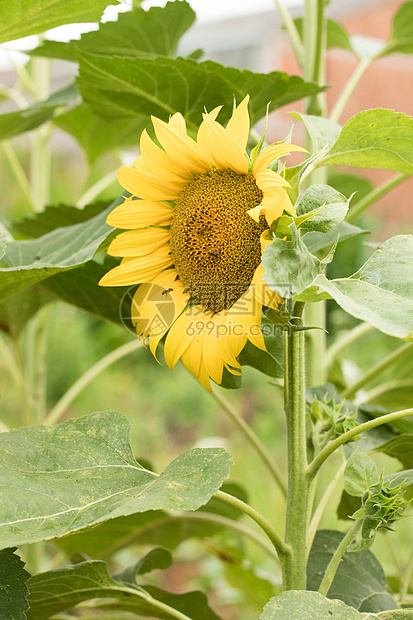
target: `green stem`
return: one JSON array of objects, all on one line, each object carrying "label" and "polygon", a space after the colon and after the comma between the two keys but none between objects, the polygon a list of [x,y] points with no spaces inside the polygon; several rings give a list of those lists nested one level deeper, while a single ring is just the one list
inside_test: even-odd
[{"label": "green stem", "polygon": [[346,534],[337,548],[333,556],[328,565],[320,586],[318,591],[324,596],[326,596],[334,579],[336,573],[340,562],[347,548],[361,528],[363,520],[361,519],[355,522],[347,534]]},{"label": "green stem", "polygon": [[268,451],[261,441],[249,425],[244,420],[240,414],[226,398],[217,392],[212,392],[212,395],[219,404],[229,416],[260,456],[267,467],[277,485],[285,497],[287,492],[282,473],[278,468],[277,464],[273,461]]},{"label": "green stem", "polygon": [[347,348],[374,328],[370,323],[361,323],[337,339],[327,350],[325,360],[325,367],[330,368],[333,363],[340,354]]},{"label": "green stem", "polygon": [[311,520],[308,530],[307,539],[307,559],[311,549],[318,527],[326,507],[343,475],[346,464],[345,460],[329,484],[319,502]]},{"label": "green stem", "polygon": [[389,179],[379,186],[375,188],[357,203],[354,207],[350,209],[346,217],[346,221],[350,223],[353,222],[374,203],[387,193],[409,178],[411,176],[399,173]]},{"label": "green stem", "polygon": [[14,177],[26,203],[30,208],[32,212],[35,212],[35,205],[32,197],[29,183],[24,170],[14,150],[9,141],[5,140],[1,143],[3,151],[13,173]]},{"label": "green stem", "polygon": [[[215,524],[230,529],[243,535],[251,539],[259,545],[279,563],[279,557],[272,544],[268,543],[266,538],[240,522],[218,515],[211,513],[196,511],[198,512],[185,513],[184,520],[200,521]],[[179,519],[181,517],[175,513],[171,513],[170,516],[175,519]]]},{"label": "green stem", "polygon": [[281,564],[287,558],[291,556],[291,548],[285,543],[272,525],[258,512],[250,506],[241,500],[222,491],[218,491],[214,496],[240,510],[254,520],[265,533],[271,541],[278,554]]},{"label": "green stem", "polygon": [[281,0],[275,0],[275,3],[280,14],[282,18],[291,43],[293,49],[298,62],[301,68],[303,68],[303,64],[304,46],[294,21],[290,13]]},{"label": "green stem", "polygon": [[309,362],[307,366],[307,378],[308,386],[312,387],[326,383],[327,379],[327,367],[325,363],[326,347],[326,333],[325,329],[326,321],[326,303],[322,301],[317,303],[307,304],[306,309],[306,325],[313,327],[318,327],[322,329],[314,329],[307,332],[307,336],[309,347]]},{"label": "green stem", "polygon": [[347,82],[336,103],[330,115],[330,121],[338,122],[345,107],[359,82],[367,69],[375,58],[362,59],[357,66],[350,78]]},{"label": "green stem", "polygon": [[38,424],[42,422],[46,412],[46,391],[47,369],[47,349],[48,329],[50,314],[50,306],[44,306],[27,326],[26,331],[26,354],[29,384],[33,402],[32,423]]},{"label": "green stem", "polygon": [[[285,558],[283,565],[283,574],[284,588],[288,590],[293,589],[306,589],[306,537],[309,491],[309,485],[305,475],[307,464],[306,440],[305,381],[304,331],[291,330],[285,333],[285,377],[284,381],[285,397],[285,408],[287,423],[288,462],[288,483],[286,521],[286,542],[292,550],[292,554]],[[300,326],[304,305],[296,303],[294,309],[294,323]]]},{"label": "green stem", "polygon": [[391,391],[402,389],[408,389],[409,391],[413,389],[413,380],[409,379],[405,380],[400,380],[390,381],[380,385],[379,386],[368,391],[363,394],[363,403],[368,403],[375,400],[379,398],[384,394]]},{"label": "green stem", "polygon": [[88,369],[64,394],[55,405],[43,421],[43,424],[48,425],[55,424],[83,389],[105,369],[120,359],[143,346],[141,342],[137,339],[129,342],[112,351],[102,358]]},{"label": "green stem", "polygon": [[380,362],[375,365],[367,372],[355,383],[342,392],[341,397],[342,399],[351,398],[356,394],[358,390],[375,378],[396,362],[411,354],[413,347],[413,343],[407,343],[400,347],[395,351],[386,357]]},{"label": "green stem", "polygon": [[[305,0],[304,37],[305,52],[304,63],[304,75],[306,80],[313,81],[320,85],[324,82],[325,74],[326,25],[325,10],[325,0]],[[306,113],[318,116],[322,116],[325,111],[325,94],[319,93],[308,98],[306,104]]]},{"label": "green stem", "polygon": [[[51,159],[50,142],[51,127],[50,123],[46,123],[34,131],[31,136],[30,163],[30,173],[32,193],[35,209],[38,212],[43,210],[50,200]],[[50,91],[50,70],[51,64],[49,58],[33,57],[31,63],[32,79],[36,89],[35,100],[40,101],[47,99]]]},{"label": "green stem", "polygon": [[321,466],[332,453],[340,447],[362,433],[382,425],[396,421],[413,415],[413,408],[409,409],[406,409],[384,415],[359,425],[355,428],[351,429],[339,437],[334,440],[324,448],[310,464],[307,469],[306,474],[309,480],[313,479],[319,470]]},{"label": "green stem", "polygon": [[89,188],[84,193],[77,201],[76,205],[79,209],[83,209],[86,205],[90,203],[99,196],[100,193],[117,180],[118,169],[115,169],[106,174]]}]

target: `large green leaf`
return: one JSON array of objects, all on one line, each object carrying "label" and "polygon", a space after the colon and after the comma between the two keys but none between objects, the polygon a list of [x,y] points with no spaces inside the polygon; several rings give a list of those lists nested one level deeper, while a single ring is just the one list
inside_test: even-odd
[{"label": "large green leaf", "polygon": [[[369,550],[365,550],[358,553],[345,553],[341,561],[327,596],[332,599],[338,599],[361,612],[377,612],[387,609],[395,609],[397,605],[392,595],[382,568],[379,562]],[[341,532],[329,530],[320,530],[316,534],[310,554],[307,568],[308,590],[318,590],[327,567],[333,555],[344,536]]]},{"label": "large green leaf", "polygon": [[85,152],[88,159],[91,164],[95,162],[98,157],[109,150],[129,145],[137,145],[142,131],[150,122],[148,118],[143,117],[131,118],[120,120],[113,120],[109,123],[105,120],[95,114],[88,106],[82,104],[59,116],[54,120],[54,124],[70,134],[77,140]]},{"label": "large green leaf", "polygon": [[105,210],[93,218],[81,223],[56,229],[34,240],[10,242],[2,262],[8,266],[0,268],[0,298],[5,298],[23,288],[32,285],[53,275],[58,272],[71,269],[88,261],[92,258],[101,244],[113,230],[105,221],[108,213],[124,199],[120,197]]},{"label": "large green leaf", "polygon": [[322,270],[321,261],[310,253],[293,223],[290,227],[292,233],[292,237],[291,241],[275,238],[272,243],[266,246],[262,259],[262,264],[265,270],[263,278],[269,287],[284,298],[304,291]]},{"label": "large green leaf", "polygon": [[312,284],[303,294],[296,297],[302,301],[315,301],[332,297],[348,313],[373,325],[383,332],[400,338],[411,339],[413,335],[413,237],[409,235],[399,235],[388,240],[380,246],[360,269],[350,277],[332,280],[328,280],[323,274],[317,275]]},{"label": "large green leaf", "polygon": [[158,476],[143,468],[134,460],[129,441],[129,422],[120,413],[109,411],[86,416],[51,427],[40,426],[17,429],[0,435],[0,459],[2,497],[0,531],[0,547],[6,547],[60,536],[115,517],[154,509],[195,510],[208,501],[228,475],[233,459],[224,449],[192,449],[179,456]]},{"label": "large green leaf", "polygon": [[1,260],[6,251],[7,243],[7,237],[5,233],[0,231],[0,258]]},{"label": "large green leaf", "polygon": [[311,253],[315,253],[325,248],[328,248],[332,246],[338,238],[339,243],[356,236],[368,234],[371,232],[342,220],[337,226],[326,233],[323,233],[315,231],[311,231],[303,235],[303,241]]},{"label": "large green leaf", "polygon": [[42,32],[63,24],[93,21],[99,21],[103,11],[108,4],[117,5],[119,0],[77,0],[73,0],[69,3],[65,0],[38,0],[34,2],[30,0],[13,0],[13,2],[3,2],[0,17],[0,43]]},{"label": "large green leaf", "polygon": [[6,299],[0,302],[0,330],[8,333],[14,337],[17,337],[27,323],[36,313],[43,306],[53,300],[53,296],[39,286],[34,286],[27,289],[24,289],[10,296]]},{"label": "large green leaf", "polygon": [[[153,545],[160,546],[173,550],[182,542],[191,538],[202,539],[213,536],[224,531],[227,526],[226,522],[218,519],[208,519],[208,512],[229,519],[236,519],[240,518],[240,512],[229,505],[213,497],[196,511],[189,513],[169,513],[159,510],[151,510],[144,513],[137,513],[109,520],[98,525],[59,539],[58,544],[68,555],[85,552],[88,556],[100,559],[108,559],[116,552],[124,547]],[[238,486],[231,483],[224,483],[220,489],[245,501],[247,500],[245,494]]]},{"label": "large green leaf", "polygon": [[383,612],[378,614],[378,618],[385,620],[413,620],[413,610],[405,609],[401,610],[392,610],[388,612]]},{"label": "large green leaf", "polygon": [[346,605],[341,600],[331,600],[322,596],[319,592],[301,591],[295,591],[294,590],[284,592],[278,596],[271,598],[264,608],[259,620],[332,620],[363,620],[364,616],[353,608]]},{"label": "large green leaf", "polygon": [[371,457],[357,450],[351,456],[346,465],[344,476],[344,490],[350,495],[358,497],[362,497],[369,487],[380,482],[380,477],[375,463]]},{"label": "large green leaf", "polygon": [[413,53],[413,1],[410,1],[402,3],[393,19],[391,39],[390,39],[381,53],[381,55],[385,55],[393,53]]},{"label": "large green leaf", "polygon": [[[68,568],[63,568],[39,574],[31,578],[29,582],[30,595],[29,599],[30,605],[28,620],[45,620],[51,616],[63,610],[70,609],[80,602],[91,599],[117,599],[109,602],[103,607],[127,611],[164,620],[172,620],[177,617],[173,612],[174,608],[189,615],[195,620],[219,620],[208,606],[205,595],[200,592],[192,592],[180,595],[172,594],[153,587],[126,585],[110,576],[105,563],[100,561],[86,561]],[[172,608],[169,613],[167,607],[160,608],[157,604],[158,600]]]},{"label": "large green leaf", "polygon": [[47,121],[52,117],[55,107],[56,106],[46,106],[43,108],[27,108],[27,109],[0,115],[0,140],[8,139],[14,136],[36,128]]},{"label": "large green leaf", "polygon": [[25,612],[29,609],[27,598],[29,591],[26,584],[30,576],[28,572],[24,569],[24,564],[20,558],[14,554],[15,548],[8,548],[0,551],[0,616],[2,620],[25,620],[26,616]]},{"label": "large green leaf", "polygon": [[380,108],[360,112],[351,118],[344,126],[337,140],[332,147],[321,159],[316,162],[316,166],[339,164],[362,167],[392,170],[407,174],[413,174],[413,118],[402,113]]},{"label": "large green leaf", "polygon": [[110,258],[102,265],[92,260],[73,270],[61,271],[41,282],[41,286],[48,292],[68,303],[85,310],[95,316],[118,324],[120,323],[134,334],[136,333],[130,318],[132,300],[136,287],[99,287],[98,282],[109,269],[116,264],[114,260]]},{"label": "large green leaf", "polygon": [[138,8],[126,13],[120,13],[116,22],[101,23],[98,31],[83,34],[80,40],[75,42],[76,49],[81,51],[104,56],[118,56],[134,58],[155,58],[159,56],[174,57],[178,43],[181,37],[195,21],[195,13],[186,1],[168,2],[164,7],[152,7],[148,11]]},{"label": "large green leaf", "polygon": [[77,61],[77,50],[105,56],[118,56],[134,58],[154,58],[158,56],[164,56],[171,57],[175,56],[177,45],[181,37],[193,23],[195,19],[195,14],[188,3],[184,1],[168,2],[164,7],[151,7],[148,11],[138,8],[128,12],[119,14],[117,21],[101,23],[98,31],[82,34],[81,39],[66,43],[47,41],[30,53],[36,55]]},{"label": "large green leaf", "polygon": [[413,469],[413,434],[402,434],[391,439],[378,447],[373,451],[378,452],[382,452],[394,458],[396,458],[407,468]]},{"label": "large green leaf", "polygon": [[181,112],[193,128],[197,127],[202,119],[201,115],[206,107],[209,111],[218,105],[226,105],[219,119],[224,120],[229,117],[232,111],[234,95],[238,102],[247,94],[251,94],[250,107],[252,125],[264,115],[269,100],[271,110],[325,89],[296,76],[289,76],[285,73],[277,72],[266,74],[259,74],[223,66],[211,61],[200,63],[181,58],[174,59],[159,57],[152,60],[102,56],[79,51],[80,71],[78,83],[83,99],[97,114],[105,117],[121,119],[154,115],[166,121],[172,113]]},{"label": "large green leaf", "polygon": [[[346,31],[342,25],[335,21],[331,19],[327,19],[327,48],[341,48],[353,51],[350,39]],[[301,37],[303,37],[303,18],[299,18],[294,20]]]},{"label": "large green leaf", "polygon": [[298,217],[308,214],[313,211],[316,213],[306,220],[299,226],[302,233],[314,231],[325,233],[334,228],[344,219],[348,211],[349,205],[349,200],[342,194],[333,188],[327,185],[314,184],[304,191],[299,197],[295,205],[296,211]]},{"label": "large green leaf", "polygon": [[312,147],[311,152],[316,153],[326,146],[332,146],[339,136],[341,129],[340,125],[328,119],[321,117],[312,115],[308,115],[296,112],[291,112],[290,115],[303,122],[312,142]]},{"label": "large green leaf", "polygon": [[109,206],[109,202],[97,202],[89,205],[82,209],[62,204],[57,206],[47,206],[44,211],[40,212],[33,217],[28,217],[21,220],[12,222],[10,226],[13,230],[26,237],[37,238],[50,232],[57,228],[69,226],[83,222],[92,218],[100,213]]}]

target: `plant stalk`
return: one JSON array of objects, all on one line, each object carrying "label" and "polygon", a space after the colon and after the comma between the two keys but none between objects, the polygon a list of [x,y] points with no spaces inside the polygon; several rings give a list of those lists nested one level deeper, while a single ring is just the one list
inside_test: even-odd
[{"label": "plant stalk", "polygon": [[354,207],[350,209],[346,217],[346,222],[352,223],[374,203],[387,193],[409,178],[409,175],[398,173],[379,186],[375,188],[357,203]]},{"label": "plant stalk", "polygon": [[338,122],[349,100],[358,84],[366,71],[374,59],[375,58],[365,58],[360,61],[341,93],[330,115],[330,121]]},{"label": "plant stalk", "polygon": [[282,0],[275,0],[276,7],[282,18],[287,32],[290,40],[290,42],[298,62],[301,68],[303,68],[303,62],[304,50],[303,43],[300,36],[294,21],[289,11],[284,5]]},{"label": "plant stalk", "polygon": [[380,362],[375,365],[360,378],[359,380],[342,392],[341,397],[342,399],[351,398],[356,394],[358,390],[375,378],[393,364],[398,361],[411,354],[413,350],[413,343],[407,343],[400,347],[395,351],[386,357]]},{"label": "plant stalk", "polygon": [[306,474],[309,480],[313,479],[322,465],[333,452],[346,443],[350,442],[355,437],[362,433],[382,425],[393,422],[397,420],[412,416],[413,416],[413,408],[410,408],[387,414],[384,415],[359,425],[348,431],[339,437],[338,437],[325,447],[310,464],[307,469]]},{"label": "plant stalk", "polygon": [[259,438],[248,424],[244,420],[240,414],[224,396],[219,393],[214,391],[212,395],[218,403],[230,417],[259,455],[267,467],[274,480],[284,496],[286,496],[287,490],[283,479],[283,475],[274,461],[268,451]]},{"label": "plant stalk", "polygon": [[[286,557],[282,563],[283,573],[283,585],[285,590],[306,590],[306,554],[307,520],[309,497],[309,484],[305,474],[307,466],[306,438],[305,383],[305,365],[304,332],[292,330],[285,333],[285,377],[284,381],[285,399],[285,408],[287,423],[288,462],[288,482],[285,541],[292,550],[292,554]],[[294,323],[299,326],[304,308],[304,304],[296,303],[294,309]]]},{"label": "plant stalk", "polygon": [[43,424],[48,425],[55,424],[83,389],[104,370],[112,364],[134,351],[142,347],[142,343],[138,339],[134,339],[109,353],[94,364],[80,377],[76,380],[55,405],[45,418]]},{"label": "plant stalk", "polygon": [[362,519],[356,521],[341,541],[328,565],[320,586],[319,593],[326,597],[333,581],[340,562],[349,544],[350,544],[361,528],[363,521]]},{"label": "plant stalk", "polygon": [[291,556],[291,548],[285,543],[272,525],[258,512],[246,503],[231,495],[221,491],[217,491],[215,497],[235,507],[253,519],[265,533],[271,541],[275,548],[282,565],[286,558]]},{"label": "plant stalk", "polygon": [[[41,212],[50,200],[51,159],[50,140],[51,129],[50,128],[50,123],[46,123],[34,131],[33,130],[30,153],[30,181],[32,192],[32,198],[37,212]],[[32,78],[35,88],[35,101],[41,101],[47,99],[50,93],[50,80],[51,64],[48,58],[35,57],[31,59]]]}]

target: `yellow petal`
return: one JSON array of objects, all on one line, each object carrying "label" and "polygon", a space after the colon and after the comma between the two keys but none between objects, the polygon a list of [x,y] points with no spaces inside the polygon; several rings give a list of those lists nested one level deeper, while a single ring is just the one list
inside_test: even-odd
[{"label": "yellow petal", "polygon": [[308,152],[307,150],[301,147],[295,145],[289,144],[276,144],[268,147],[263,150],[257,158],[253,166],[252,172],[254,176],[261,170],[266,168],[276,159],[283,156],[295,151]]},{"label": "yellow petal", "polygon": [[153,252],[168,242],[170,238],[170,231],[166,229],[150,227],[152,228],[132,230],[122,233],[115,238],[109,246],[107,253],[112,256],[133,257],[145,256]]},{"label": "yellow petal", "polygon": [[286,198],[287,194],[284,187],[290,187],[289,183],[279,175],[273,171],[266,169],[259,172],[256,177],[257,186],[263,191],[263,198],[261,203],[252,209],[246,211],[257,223],[261,214],[265,214],[269,226],[276,218],[281,216],[287,203]]},{"label": "yellow petal", "polygon": [[247,174],[248,170],[248,162],[243,151],[232,136],[217,122],[213,120],[208,114],[203,114],[203,122],[200,126],[198,133],[198,142],[209,159],[217,168],[222,169],[230,168],[240,174]]},{"label": "yellow petal", "polygon": [[244,152],[247,146],[250,129],[250,120],[248,110],[249,95],[248,94],[237,107],[234,112],[226,127],[226,131],[230,134],[237,144],[242,152]]},{"label": "yellow petal", "polygon": [[132,194],[145,200],[153,201],[164,200],[175,200],[178,196],[179,192],[185,184],[183,182],[174,184],[165,182],[144,171],[141,160],[139,163],[139,169],[123,166],[119,168],[118,175],[118,181],[124,188]]},{"label": "yellow petal", "polygon": [[178,112],[171,116],[171,117],[168,124],[175,129],[181,132],[182,133],[186,134],[186,123],[184,118],[181,113]]},{"label": "yellow petal", "polygon": [[143,161],[145,166],[150,173],[156,177],[160,177],[162,181],[166,181],[174,183],[186,183],[193,178],[189,167],[185,167],[181,162],[176,162],[164,151],[153,142],[146,131],[144,129],[141,135],[140,146]]},{"label": "yellow petal", "polygon": [[172,370],[182,355],[187,349],[196,333],[194,322],[193,308],[190,308],[181,314],[174,322],[169,331],[165,341],[164,354],[165,360],[169,368]]},{"label": "yellow petal", "polygon": [[222,356],[219,342],[220,338],[225,338],[225,332],[226,328],[225,321],[219,313],[210,318],[210,322],[213,327],[212,329],[207,327],[204,342],[203,358],[208,375],[218,384],[220,384],[222,380],[224,361]]},{"label": "yellow petal", "polygon": [[210,170],[210,165],[196,142],[173,126],[164,122],[156,117],[152,117],[152,121],[154,126],[156,137],[168,155],[176,162],[180,162],[182,166],[189,169],[195,173],[201,173]]},{"label": "yellow petal", "polygon": [[120,265],[111,270],[100,280],[99,285],[104,286],[125,286],[150,281],[171,265],[173,261],[169,253],[169,245],[166,245],[149,255],[144,257],[134,258],[124,258]]},{"label": "yellow petal", "polygon": [[169,225],[171,219],[174,212],[173,208],[166,204],[159,202],[140,200],[134,200],[127,198],[124,203],[116,207],[108,216],[106,221],[111,226],[122,229],[130,229],[147,228],[148,226],[160,224],[165,225]]},{"label": "yellow petal", "polygon": [[279,305],[284,305],[284,300],[276,292],[272,291],[263,279],[263,275],[265,271],[263,266],[260,264],[255,271],[251,285],[252,290],[254,295],[259,303],[263,306],[278,309]]}]

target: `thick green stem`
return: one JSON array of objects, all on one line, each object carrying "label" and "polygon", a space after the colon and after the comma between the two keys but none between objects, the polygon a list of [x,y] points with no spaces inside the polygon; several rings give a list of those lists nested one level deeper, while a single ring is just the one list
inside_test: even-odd
[{"label": "thick green stem", "polygon": [[352,75],[346,84],[337,101],[330,115],[330,119],[335,122],[338,122],[343,112],[346,105],[363,75],[374,59],[375,58],[367,58],[360,61]]},{"label": "thick green stem", "polygon": [[320,586],[319,589],[320,594],[326,596],[334,579],[336,573],[340,562],[347,548],[359,531],[362,525],[362,520],[357,520],[342,540],[340,544],[337,548],[327,568]]},{"label": "thick green stem", "polygon": [[385,182],[371,191],[352,208],[349,211],[346,217],[346,221],[350,223],[355,220],[374,203],[387,193],[409,178],[409,175],[398,173]]},{"label": "thick green stem", "polygon": [[411,354],[413,350],[413,343],[407,343],[400,347],[395,351],[386,357],[380,362],[375,365],[367,372],[354,384],[342,392],[341,397],[342,399],[351,398],[357,393],[357,391],[363,387],[396,362]]},{"label": "thick green stem", "polygon": [[[304,59],[304,75],[306,80],[313,81],[320,85],[324,84],[325,78],[325,60],[326,38],[325,0],[305,0],[304,37],[305,52]],[[325,94],[319,93],[308,98],[306,104],[306,113],[318,116],[322,116],[325,112]]]},{"label": "thick green stem", "polygon": [[362,433],[384,424],[390,423],[413,415],[413,408],[410,408],[384,415],[359,425],[338,437],[325,447],[310,464],[307,469],[306,474],[309,480],[313,479],[322,465],[333,452],[346,443],[347,443]]},{"label": "thick green stem", "polygon": [[212,395],[215,399],[241,431],[259,455],[267,467],[277,485],[285,496],[287,490],[283,478],[282,472],[278,469],[277,465],[272,459],[268,451],[261,441],[251,428],[244,420],[240,414],[223,395],[217,392],[213,392]]},{"label": "thick green stem", "polygon": [[291,554],[291,549],[282,539],[275,529],[260,513],[244,502],[233,496],[219,490],[215,495],[217,498],[235,507],[253,519],[265,533],[271,541],[276,550],[282,564]]},{"label": "thick green stem", "polygon": [[[307,463],[306,441],[305,374],[304,332],[292,330],[285,333],[285,377],[284,381],[285,399],[285,408],[287,423],[288,461],[288,482],[285,541],[292,550],[292,554],[285,558],[283,565],[283,573],[284,589],[288,590],[295,589],[300,590],[306,588],[306,546],[309,484],[305,474]],[[294,309],[294,322],[298,327],[301,323],[301,318],[305,304],[296,303]]]}]

